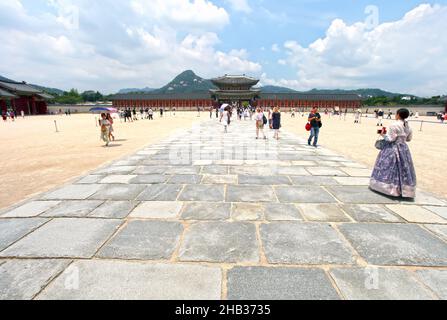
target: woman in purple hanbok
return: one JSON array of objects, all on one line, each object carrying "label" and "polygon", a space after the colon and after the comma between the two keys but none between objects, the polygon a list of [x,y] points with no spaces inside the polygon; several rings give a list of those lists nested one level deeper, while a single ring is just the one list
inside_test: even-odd
[{"label": "woman in purple hanbok", "polygon": [[387,133],[382,135],[385,140],[384,146],[379,155],[371,178],[370,185],[371,189],[389,196],[408,198],[415,198],[416,192],[416,176],[411,154],[407,142],[412,141],[412,131],[406,119],[411,115],[407,109],[400,109],[396,115],[396,121],[389,128]]}]

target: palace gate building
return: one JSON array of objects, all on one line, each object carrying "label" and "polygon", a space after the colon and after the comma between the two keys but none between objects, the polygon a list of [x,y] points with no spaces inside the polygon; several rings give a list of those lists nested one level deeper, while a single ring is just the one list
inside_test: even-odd
[{"label": "palace gate building", "polygon": [[225,76],[211,80],[214,85],[217,89],[213,89],[208,92],[184,93],[168,93],[164,94],[152,93],[138,93],[120,94],[114,95],[111,99],[115,108],[144,108],[149,107],[157,109],[162,107],[169,109],[175,108],[179,111],[186,111],[197,110],[198,107],[203,108],[217,107],[224,103],[242,104],[243,102],[247,102],[254,106],[259,106],[265,108],[275,106],[279,106],[285,111],[290,111],[293,107],[297,110],[308,110],[313,107],[317,107],[323,110],[338,108],[342,110],[349,109],[357,109],[361,107],[362,99],[358,95],[352,94],[323,94],[283,93],[270,93],[254,88],[259,82],[259,80],[245,76],[233,76],[225,75]]},{"label": "palace gate building", "polygon": [[0,113],[5,113],[8,109],[15,110],[19,115],[23,110],[26,115],[42,115],[47,113],[47,100],[53,99],[53,97],[34,87],[23,82],[19,82],[2,80],[0,83]]}]

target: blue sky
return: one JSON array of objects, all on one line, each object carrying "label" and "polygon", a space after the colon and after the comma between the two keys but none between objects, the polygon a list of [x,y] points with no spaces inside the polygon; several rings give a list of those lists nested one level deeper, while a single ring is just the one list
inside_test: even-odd
[{"label": "blue sky", "polygon": [[93,89],[109,93],[124,87],[160,87],[184,69],[191,69],[203,77],[212,77],[227,73],[243,73],[258,77],[263,84],[287,86],[299,90],[308,90],[314,88],[346,88],[378,87],[386,90],[425,95],[446,94],[447,42],[443,34],[447,27],[447,0],[432,2],[409,0],[381,1],[359,0],[123,0],[0,0],[0,60],[8,62],[0,64],[0,75],[20,80],[66,89],[76,87],[82,90]]}]

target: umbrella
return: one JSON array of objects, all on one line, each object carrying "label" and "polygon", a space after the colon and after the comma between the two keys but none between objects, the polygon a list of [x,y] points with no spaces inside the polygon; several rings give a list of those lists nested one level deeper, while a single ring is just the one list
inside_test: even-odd
[{"label": "umbrella", "polygon": [[93,112],[105,112],[116,113],[117,111],[118,110],[114,108],[100,107],[95,107],[97,108],[93,108],[88,111]]},{"label": "umbrella", "polygon": [[222,111],[224,111],[226,107],[230,106],[228,105],[230,104],[223,104],[220,109]]}]

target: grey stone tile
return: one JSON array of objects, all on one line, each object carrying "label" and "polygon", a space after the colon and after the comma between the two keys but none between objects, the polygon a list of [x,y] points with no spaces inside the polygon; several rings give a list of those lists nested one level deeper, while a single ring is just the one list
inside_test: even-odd
[{"label": "grey stone tile", "polygon": [[155,260],[170,259],[179,241],[184,228],[180,222],[154,221],[131,221],[119,231],[117,235],[104,246],[102,248],[97,255],[98,257],[107,258],[133,259],[146,260]]},{"label": "grey stone tile", "polygon": [[334,178],[340,185],[349,186],[369,186],[370,182],[370,178],[354,177],[336,177]]},{"label": "grey stone tile", "polygon": [[75,183],[77,184],[95,184],[97,183],[105,177],[104,175],[89,175],[87,176],[82,178]]},{"label": "grey stone tile", "polygon": [[184,201],[196,201],[215,202],[224,201],[224,186],[206,185],[187,185],[179,196],[179,200]]},{"label": "grey stone tile", "polygon": [[229,173],[229,168],[226,166],[220,166],[216,165],[214,166],[204,166],[202,169],[201,173],[204,174],[215,174],[213,175],[220,174],[225,175]]},{"label": "grey stone tile", "polygon": [[140,195],[136,200],[147,201],[175,201],[183,187],[182,185],[151,185],[146,188]]},{"label": "grey stone tile", "polygon": [[0,219],[0,252],[32,231],[38,228],[48,221],[48,219],[38,218],[31,218],[27,219]]},{"label": "grey stone tile", "polygon": [[169,168],[166,172],[166,174],[177,175],[186,175],[184,174],[192,175],[190,174],[195,175],[199,174],[201,167],[199,166],[179,166],[177,167],[173,167]]},{"label": "grey stone tile", "polygon": [[336,199],[333,197],[321,187],[304,187],[298,186],[296,187],[275,187],[275,191],[278,198],[280,202],[287,203],[336,203]]},{"label": "grey stone tile", "polygon": [[226,220],[230,218],[231,210],[231,204],[227,203],[194,202],[185,204],[182,214],[182,219],[187,220]]},{"label": "grey stone tile", "polygon": [[234,203],[232,209],[232,219],[236,221],[249,221],[264,220],[265,208],[263,204],[251,203]]},{"label": "grey stone tile", "polygon": [[331,186],[338,185],[338,183],[333,177],[315,176],[290,176],[291,181],[294,185],[305,186]]},{"label": "grey stone tile", "polygon": [[230,167],[230,174],[243,175],[250,175],[267,176],[271,176],[276,174],[276,172],[274,172],[272,168],[268,167],[256,166],[255,167],[249,166],[237,166],[235,167]]},{"label": "grey stone tile", "polygon": [[332,269],[330,272],[338,287],[345,298],[349,300],[424,300],[433,299],[433,295],[420,284],[419,284],[409,272],[405,270],[377,268],[354,268],[350,269]]},{"label": "grey stone tile", "polygon": [[139,175],[148,175],[161,174],[165,174],[169,167],[165,166],[138,166],[135,171],[131,172],[134,174]]},{"label": "grey stone tile", "polygon": [[228,299],[231,300],[339,300],[339,297],[324,271],[320,269],[277,268],[251,267],[236,267],[228,271]]},{"label": "grey stone tile", "polygon": [[89,199],[100,200],[135,200],[145,189],[145,185],[124,185],[105,185],[96,193]]},{"label": "grey stone tile", "polygon": [[310,176],[310,173],[303,167],[296,166],[292,166],[290,167],[279,167],[275,168],[275,172],[280,175],[285,175],[304,176]]},{"label": "grey stone tile", "polygon": [[343,177],[348,176],[346,173],[337,168],[329,167],[306,167],[306,169],[311,175],[316,176],[322,176],[339,177]]},{"label": "grey stone tile", "polygon": [[52,279],[66,268],[70,262],[69,260],[9,260],[2,264],[0,262],[0,300],[30,300],[44,288]]},{"label": "grey stone tile", "polygon": [[54,191],[47,194],[42,197],[43,200],[83,200],[88,198],[99,190],[104,186],[96,184],[89,184],[87,185],[70,185],[66,186]]},{"label": "grey stone tile", "polygon": [[135,175],[109,175],[107,176],[98,183],[102,184],[129,184],[131,180],[138,176]]},{"label": "grey stone tile", "polygon": [[416,223],[424,223],[447,224],[447,220],[424,208],[416,205],[405,205],[400,204],[396,205],[388,205],[387,208],[400,216],[409,222]]},{"label": "grey stone tile", "polygon": [[269,203],[265,205],[265,216],[266,220],[275,221],[302,221],[303,219],[298,209],[295,205],[291,204],[283,204]]},{"label": "grey stone tile", "polygon": [[121,223],[119,220],[87,219],[78,218],[76,219],[57,219],[53,220],[48,223],[16,243],[0,254],[3,257],[24,257],[47,258],[91,258],[100,247],[115,231]]},{"label": "grey stone tile", "polygon": [[342,171],[347,173],[349,176],[354,177],[361,177],[370,178],[372,174],[372,170],[368,169],[355,168],[351,168],[345,167],[346,168],[341,168]]},{"label": "grey stone tile", "polygon": [[447,241],[447,225],[426,225],[424,226],[439,237],[446,241]]},{"label": "grey stone tile", "polygon": [[404,200],[401,202],[405,202],[409,204],[426,205],[431,206],[447,206],[447,202],[430,193],[419,190],[417,190],[415,199],[408,201],[409,200]]},{"label": "grey stone tile", "polygon": [[136,166],[109,166],[105,168],[103,168],[95,172],[95,174],[100,175],[104,175],[121,174],[126,175],[124,174],[129,174],[137,168]]},{"label": "grey stone tile", "polygon": [[261,236],[265,251],[266,256],[269,262],[275,264],[307,264],[311,265],[328,264],[352,264],[354,259],[351,251],[347,245],[330,225],[318,223],[284,222],[275,222],[261,226]]},{"label": "grey stone tile", "polygon": [[88,215],[102,204],[103,204],[103,201],[97,200],[76,200],[72,201],[63,201],[56,207],[48,211],[41,216],[43,217],[85,217]]},{"label": "grey stone tile", "polygon": [[222,273],[220,268],[195,265],[167,264],[151,264],[140,262],[112,261],[102,260],[76,261],[72,267],[79,271],[80,281],[78,290],[67,290],[65,284],[71,273],[66,271],[54,281],[38,296],[38,300],[221,300],[221,293]]},{"label": "grey stone tile", "polygon": [[194,175],[188,174],[186,175],[176,175],[169,179],[168,183],[171,184],[198,184],[201,182],[202,178],[202,176],[198,175]]},{"label": "grey stone tile", "polygon": [[176,218],[180,212],[182,208],[183,204],[182,202],[154,201],[150,201],[146,202],[141,202],[132,212],[129,217],[131,218],[152,219],[167,219]]},{"label": "grey stone tile", "polygon": [[37,216],[50,209],[58,205],[61,201],[33,201],[22,205],[5,213],[0,216],[3,218],[22,218],[33,217]]},{"label": "grey stone tile", "polygon": [[428,269],[424,270],[420,270],[416,271],[417,277],[435,293],[439,298],[443,300],[447,300],[447,270],[441,270]]},{"label": "grey stone tile", "polygon": [[390,211],[383,206],[379,205],[371,204],[373,205],[343,205],[342,207],[355,221],[360,222],[367,222],[400,223],[405,221],[390,212]]},{"label": "grey stone tile", "polygon": [[385,196],[370,190],[368,187],[354,186],[332,186],[328,187],[329,191],[334,194],[336,198],[343,202],[347,204],[389,204],[396,203],[395,199]]},{"label": "grey stone tile", "polygon": [[277,200],[274,193],[272,187],[264,186],[241,186],[229,185],[227,188],[226,201],[229,202],[276,202]]},{"label": "grey stone tile", "polygon": [[239,175],[239,184],[242,185],[291,185],[291,183],[290,179],[286,176],[257,176]]},{"label": "grey stone tile", "polygon": [[311,221],[328,222],[347,222],[351,221],[347,215],[341,210],[339,206],[331,204],[302,204],[298,206],[306,219]]},{"label": "grey stone tile", "polygon": [[424,208],[429,210],[434,213],[445,219],[447,219],[447,207],[428,206],[426,206],[424,207]]},{"label": "grey stone tile", "polygon": [[121,219],[126,218],[129,214],[135,207],[139,203],[135,201],[107,201],[92,212],[87,216],[90,217],[98,218]]},{"label": "grey stone tile", "polygon": [[368,263],[376,265],[398,265],[421,266],[447,266],[447,244],[421,228],[415,225],[395,224],[346,224],[339,227],[340,230],[351,243],[356,250]]},{"label": "grey stone tile", "polygon": [[237,184],[238,180],[238,176],[234,175],[204,175],[202,182],[202,184]]},{"label": "grey stone tile", "polygon": [[138,175],[134,178],[130,180],[131,185],[132,184],[162,184],[166,182],[170,176],[157,174],[152,174],[154,175]]},{"label": "grey stone tile", "polygon": [[190,226],[185,235],[183,243],[180,250],[180,261],[187,261],[214,262],[229,263],[259,262],[259,251],[256,239],[256,229],[254,224],[242,222],[233,223],[225,222],[202,222]]}]

